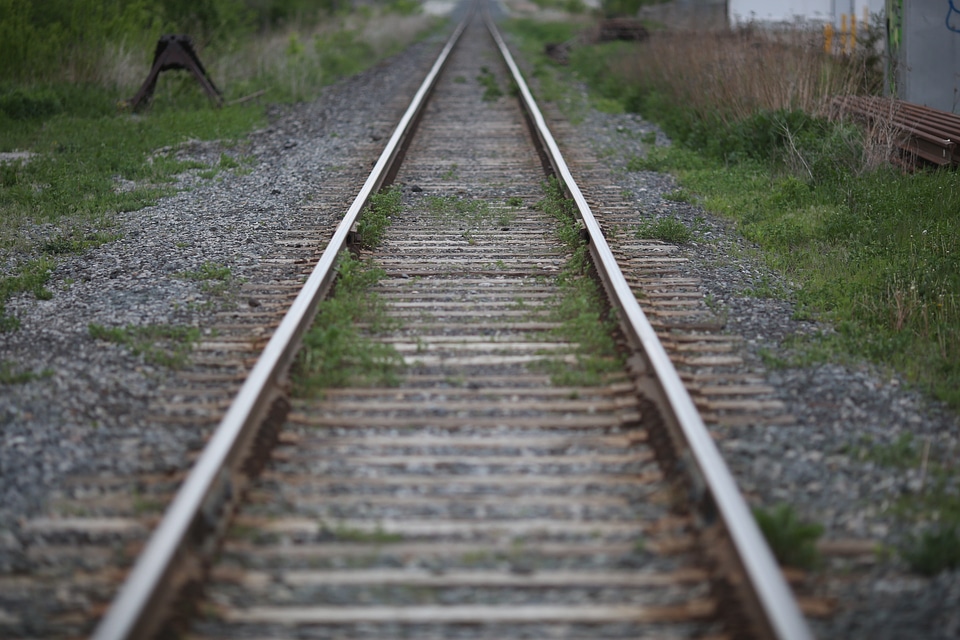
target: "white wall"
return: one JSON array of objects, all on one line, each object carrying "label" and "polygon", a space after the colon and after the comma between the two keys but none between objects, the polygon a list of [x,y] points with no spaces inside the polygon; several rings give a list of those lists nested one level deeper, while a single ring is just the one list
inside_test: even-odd
[{"label": "white wall", "polygon": [[908,101],[955,113],[960,112],[960,14],[951,10],[948,0],[917,2],[907,0],[904,4],[904,23],[898,86],[899,97]]},{"label": "white wall", "polygon": [[793,22],[799,19],[825,22],[833,20],[834,0],[728,0],[728,14],[731,26],[751,21],[770,22]]}]

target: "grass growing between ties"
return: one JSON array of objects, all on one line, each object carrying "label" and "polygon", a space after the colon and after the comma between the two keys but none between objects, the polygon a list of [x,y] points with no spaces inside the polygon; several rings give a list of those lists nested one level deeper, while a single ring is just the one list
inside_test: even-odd
[{"label": "grass growing between ties", "polygon": [[820,559],[816,544],[823,531],[822,525],[801,521],[790,505],[782,504],[771,510],[755,509],[754,513],[757,523],[776,558],[783,565],[806,569],[813,569],[819,564]]},{"label": "grass growing between ties", "polygon": [[322,532],[321,534],[331,538],[339,542],[344,542],[375,545],[392,544],[401,542],[405,539],[401,534],[386,532],[380,524],[372,531],[349,527],[341,524],[331,527],[321,521],[320,525]]},{"label": "grass growing between ties", "polygon": [[319,396],[327,388],[353,386],[395,386],[403,366],[403,359],[391,345],[379,343],[363,334],[360,324],[372,333],[390,328],[390,323],[382,298],[370,290],[385,273],[370,262],[362,262],[344,252],[338,266],[338,275],[333,294],[322,302],[313,326],[303,339],[303,344],[294,367],[293,380],[295,392],[300,396]]},{"label": "grass growing between ties", "polygon": [[623,370],[623,363],[612,336],[617,324],[612,312],[607,312],[608,305],[599,285],[590,273],[591,267],[586,244],[581,236],[574,202],[566,197],[557,181],[552,178],[544,187],[545,195],[537,206],[556,220],[558,237],[573,254],[557,279],[561,291],[551,310],[551,319],[561,324],[556,334],[560,339],[578,345],[575,352],[576,364],[571,364],[561,359],[546,359],[537,364],[549,372],[554,384],[564,386],[586,386],[602,384],[605,375]]},{"label": "grass growing between ties", "polygon": [[362,213],[357,223],[357,230],[360,240],[360,245],[365,248],[370,248],[379,245],[386,229],[391,223],[391,219],[399,215],[402,202],[402,191],[397,187],[391,186],[379,193],[372,195],[367,206]]},{"label": "grass growing between ties", "polygon": [[477,77],[477,81],[484,87],[483,100],[492,102],[495,101],[504,95],[498,84],[496,77],[487,66],[483,66],[480,73]]},{"label": "grass growing between ties", "polygon": [[143,356],[144,360],[150,364],[174,368],[181,368],[187,364],[193,347],[200,339],[200,330],[194,327],[159,325],[141,326],[127,325],[126,327],[110,328],[91,323],[88,327],[89,335],[95,339],[110,342],[127,347],[134,356]]}]

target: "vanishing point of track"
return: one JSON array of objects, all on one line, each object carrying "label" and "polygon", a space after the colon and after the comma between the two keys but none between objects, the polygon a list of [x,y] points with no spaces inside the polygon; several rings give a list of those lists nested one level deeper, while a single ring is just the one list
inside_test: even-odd
[{"label": "vanishing point of track", "polygon": [[[272,637],[637,638],[811,637],[802,616],[681,381],[640,308],[492,21],[471,15],[461,24],[444,49],[362,189],[153,535],[93,637],[100,639],[139,638],[177,627],[197,638]],[[290,400],[285,393],[287,372],[303,336],[334,279],[336,261],[371,194],[392,181],[407,185],[404,211],[378,249],[364,253],[387,273],[377,287],[398,327],[375,338],[394,346],[408,364],[398,387],[330,390],[322,400]],[[567,355],[572,346],[553,337],[549,306],[558,294],[556,278],[568,257],[550,218],[532,206],[539,199],[546,165],[577,205],[595,271],[621,323],[617,338],[629,364],[598,387],[556,387],[532,362]],[[470,221],[439,214],[427,207],[429,197],[486,202],[491,215]],[[521,100],[482,101],[472,79],[484,73],[516,83]],[[174,613],[202,592],[197,615],[191,622]]]}]

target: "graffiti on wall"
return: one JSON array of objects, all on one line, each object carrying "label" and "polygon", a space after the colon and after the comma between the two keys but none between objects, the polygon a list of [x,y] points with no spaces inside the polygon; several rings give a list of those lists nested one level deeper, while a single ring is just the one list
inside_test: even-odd
[{"label": "graffiti on wall", "polygon": [[956,33],[960,33],[960,9],[958,9],[956,0],[948,0],[949,8],[945,21],[947,29]]}]

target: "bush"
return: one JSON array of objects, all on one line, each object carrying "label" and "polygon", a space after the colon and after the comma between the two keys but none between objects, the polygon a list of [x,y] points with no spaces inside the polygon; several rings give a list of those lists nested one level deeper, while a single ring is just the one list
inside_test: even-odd
[{"label": "bush", "polygon": [[903,556],[910,565],[911,569],[923,575],[932,576],[942,571],[960,568],[960,525],[955,523],[942,525],[937,528],[924,532],[920,537],[914,538],[903,552]]},{"label": "bush", "polygon": [[816,542],[823,532],[823,528],[820,524],[801,522],[790,505],[782,504],[771,511],[755,509],[754,514],[758,524],[777,560],[784,565],[808,569],[814,568],[819,563],[819,554],[816,547]]},{"label": "bush", "polygon": [[0,111],[15,120],[23,120],[48,117],[62,112],[62,105],[58,96],[52,91],[48,89],[24,89],[18,87],[9,92],[0,94]]}]

